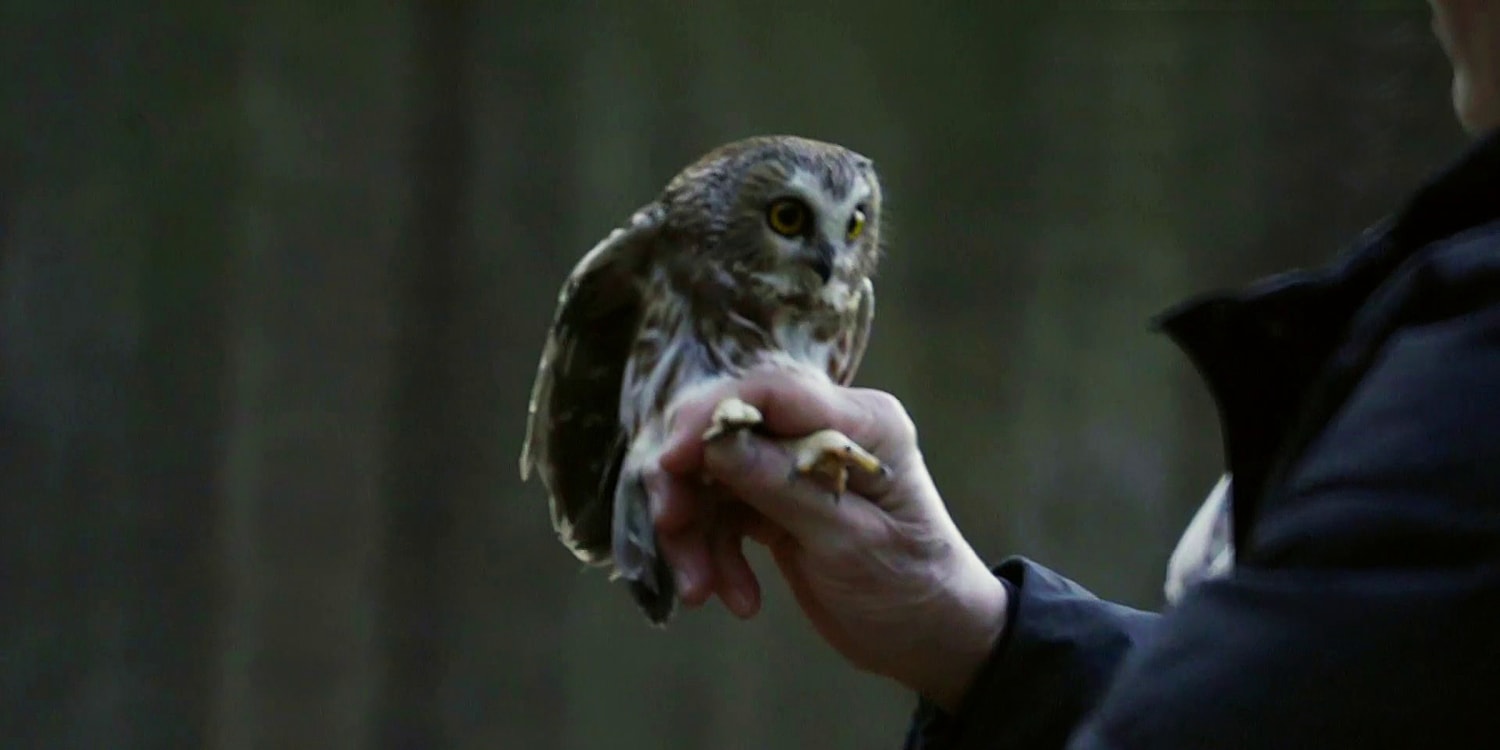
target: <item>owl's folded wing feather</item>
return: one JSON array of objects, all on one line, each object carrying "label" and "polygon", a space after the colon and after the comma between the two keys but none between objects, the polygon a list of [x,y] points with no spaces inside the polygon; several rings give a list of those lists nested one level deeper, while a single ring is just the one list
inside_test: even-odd
[{"label": "owl's folded wing feather", "polygon": [[640,274],[655,247],[665,215],[660,205],[652,203],[636,212],[626,226],[615,230],[579,260],[562,287],[529,402],[527,432],[519,462],[523,482],[536,470],[548,492],[552,522],[564,544],[586,563],[606,561],[610,549],[611,509],[615,481],[626,443],[618,415],[622,377],[640,321],[643,304]]},{"label": "owl's folded wing feather", "polygon": [[871,335],[875,310],[875,296],[872,279],[864,279],[858,292],[858,304],[847,336],[841,340],[841,356],[835,366],[835,372],[830,373],[838,384],[846,386],[851,384],[862,362]]}]

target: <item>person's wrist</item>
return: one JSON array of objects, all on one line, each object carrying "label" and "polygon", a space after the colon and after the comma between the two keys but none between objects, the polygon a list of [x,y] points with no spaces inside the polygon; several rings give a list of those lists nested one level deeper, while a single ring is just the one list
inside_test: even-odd
[{"label": "person's wrist", "polygon": [[989,659],[1005,627],[1008,596],[1004,584],[995,577],[971,549],[965,548],[962,563],[939,587],[942,592],[934,601],[924,652],[910,666],[910,673],[899,680],[941,709],[951,713],[957,710],[970,690],[975,679]]}]

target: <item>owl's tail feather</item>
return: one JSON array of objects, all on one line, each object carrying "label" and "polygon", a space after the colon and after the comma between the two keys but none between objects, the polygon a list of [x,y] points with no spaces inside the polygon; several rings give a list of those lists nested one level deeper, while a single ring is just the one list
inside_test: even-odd
[{"label": "owl's tail feather", "polygon": [[613,551],[614,575],[627,581],[631,594],[653,625],[665,625],[675,611],[676,593],[672,572],[657,550],[655,529],[650,517],[649,498],[638,472],[623,472],[616,487],[614,510]]},{"label": "owl's tail feather", "polygon": [[676,596],[671,573],[664,561],[656,559],[652,567],[651,576],[644,581],[631,580],[629,584],[631,594],[653,625],[664,626],[670,619],[675,610]]}]

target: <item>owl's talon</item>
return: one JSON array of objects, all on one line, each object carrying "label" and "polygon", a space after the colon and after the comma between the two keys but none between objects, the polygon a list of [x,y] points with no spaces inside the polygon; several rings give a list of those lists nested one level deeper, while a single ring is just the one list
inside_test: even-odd
[{"label": "owl's talon", "polygon": [[792,484],[805,477],[812,476],[822,480],[829,484],[829,499],[834,504],[838,504],[847,485],[848,471],[844,466],[838,465],[832,468],[815,470],[806,470],[794,465],[788,473],[787,480],[788,484]]},{"label": "owl's talon", "polygon": [[755,427],[763,422],[762,414],[756,407],[735,397],[722,399],[717,405],[712,416],[712,425],[703,433],[702,440],[707,442],[728,434]]},{"label": "owl's talon", "polygon": [[803,438],[787,442],[794,456],[793,476],[814,476],[830,484],[835,503],[847,488],[850,468],[858,469],[866,473],[888,478],[892,471],[878,458],[837,430],[825,429]]}]

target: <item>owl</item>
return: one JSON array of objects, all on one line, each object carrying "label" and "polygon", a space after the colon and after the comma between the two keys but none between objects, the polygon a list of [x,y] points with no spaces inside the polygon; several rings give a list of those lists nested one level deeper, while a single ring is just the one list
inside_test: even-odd
[{"label": "owl", "polygon": [[[675,403],[685,394],[759,366],[800,368],[842,385],[851,383],[869,341],[875,306],[873,278],[882,250],[879,241],[881,187],[871,159],[838,145],[792,136],[760,136],[719,146],[679,172],[658,195],[584,255],[563,283],[531,393],[520,471],[523,481],[538,474],[547,492],[552,523],[562,543],[587,565],[611,568],[611,579],[622,579],[650,622],[660,626],[669,621],[677,602],[673,573],[658,552],[643,475],[657,464]],[[783,439],[795,458],[800,481],[821,482],[838,498],[851,471],[889,473],[877,458],[836,430]],[[703,440],[715,440],[757,427],[762,416],[748,403],[729,398],[718,404]]]}]

